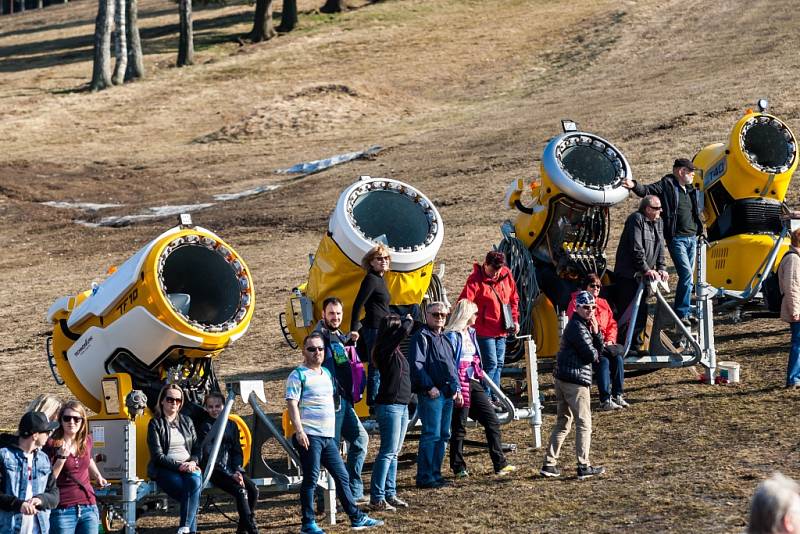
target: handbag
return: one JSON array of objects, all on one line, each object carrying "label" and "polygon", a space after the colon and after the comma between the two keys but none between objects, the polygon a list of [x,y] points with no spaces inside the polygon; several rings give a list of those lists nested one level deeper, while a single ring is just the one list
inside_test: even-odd
[{"label": "handbag", "polygon": [[501,309],[501,314],[502,326],[505,331],[513,331],[515,327],[515,323],[513,317],[511,305],[503,302],[499,295],[492,285],[487,286],[492,290],[500,305]]},{"label": "handbag", "polygon": [[352,390],[353,404],[357,404],[361,399],[366,386],[366,375],[364,366],[359,357],[355,347],[349,345],[344,347],[349,359],[352,382]]}]

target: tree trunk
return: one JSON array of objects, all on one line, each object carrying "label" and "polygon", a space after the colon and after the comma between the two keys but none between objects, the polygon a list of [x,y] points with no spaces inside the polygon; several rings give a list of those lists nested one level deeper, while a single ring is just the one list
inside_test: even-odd
[{"label": "tree trunk", "polygon": [[115,4],[115,23],[114,36],[115,58],[116,59],[114,73],[112,79],[113,85],[121,85],[124,81],[124,77],[127,67],[128,56],[127,47],[126,22],[126,0],[114,0]]},{"label": "tree trunk", "polygon": [[192,10],[192,0],[180,0],[179,3],[180,32],[178,57],[177,64],[178,67],[192,65],[194,52],[193,43]]},{"label": "tree trunk", "polygon": [[281,17],[281,22],[276,31],[284,33],[292,31],[295,27],[298,21],[297,3],[296,0],[284,0],[283,3]]},{"label": "tree trunk", "polygon": [[92,91],[103,90],[111,85],[110,46],[111,21],[113,14],[113,4],[112,0],[98,0],[98,11],[95,26],[93,72],[90,87]]},{"label": "tree trunk", "polygon": [[273,38],[276,34],[273,23],[272,18],[273,7],[272,0],[256,0],[256,4],[253,28],[249,36],[250,40],[255,43],[265,41]]},{"label": "tree trunk", "polygon": [[144,77],[144,72],[142,52],[140,36],[138,26],[138,0],[126,0],[126,28],[128,57],[127,68],[125,74],[125,82]]},{"label": "tree trunk", "polygon": [[347,6],[345,0],[326,0],[325,4],[320,8],[320,12],[325,13],[338,13],[343,11],[347,9]]}]

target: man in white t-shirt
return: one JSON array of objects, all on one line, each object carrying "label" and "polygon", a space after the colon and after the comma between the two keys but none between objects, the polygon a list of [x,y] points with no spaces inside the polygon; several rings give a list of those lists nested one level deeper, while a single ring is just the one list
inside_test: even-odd
[{"label": "man in white t-shirt", "polygon": [[302,534],[325,534],[315,521],[314,494],[322,465],[335,480],[337,495],[355,530],[384,525],[383,521],[372,519],[357,508],[350,489],[349,479],[335,439],[334,384],[329,371],[322,367],[324,356],[324,341],[320,333],[314,332],[303,340],[303,364],[292,371],[287,379],[285,395],[289,417],[295,429],[292,441],[299,455],[303,474],[300,495],[302,514]]},{"label": "man in white t-shirt", "polygon": [[[54,429],[58,427],[58,422],[50,422],[43,412],[28,412],[21,418],[18,429],[18,438],[16,442],[0,448],[0,532],[17,532],[21,534],[49,534],[49,510],[58,506],[59,495],[48,457],[41,449]],[[20,488],[23,487],[21,477],[25,478],[24,493],[20,495]]]}]

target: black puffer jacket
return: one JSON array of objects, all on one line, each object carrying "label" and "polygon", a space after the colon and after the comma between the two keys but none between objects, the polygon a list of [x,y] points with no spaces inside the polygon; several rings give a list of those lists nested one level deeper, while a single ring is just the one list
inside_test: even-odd
[{"label": "black puffer jacket", "polygon": [[559,380],[584,386],[591,386],[592,380],[592,363],[598,361],[600,353],[603,347],[603,333],[591,334],[587,323],[578,313],[574,313],[562,335],[560,347],[557,357],[554,375]]},{"label": "black puffer jacket", "polygon": [[[171,459],[167,456],[170,446],[170,439],[169,424],[165,417],[154,417],[148,424],[147,442],[150,454],[150,462],[148,466],[148,475],[155,480],[157,468],[166,469],[179,471],[179,463]],[[178,414],[177,425],[186,442],[186,446],[190,453],[190,460],[199,464],[200,446],[193,422],[190,418],[182,414]]]}]

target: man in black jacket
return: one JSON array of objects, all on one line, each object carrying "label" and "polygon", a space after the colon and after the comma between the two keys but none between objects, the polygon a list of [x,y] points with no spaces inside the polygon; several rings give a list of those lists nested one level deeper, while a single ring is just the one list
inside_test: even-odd
[{"label": "man in black jacket", "polygon": [[591,466],[589,458],[592,424],[591,418],[590,391],[592,380],[592,364],[598,361],[603,347],[603,338],[595,313],[596,304],[593,294],[583,291],[576,296],[576,310],[563,333],[554,371],[554,386],[557,402],[557,416],[556,423],[551,433],[550,440],[543,466],[539,473],[546,477],[558,477],[561,473],[557,465],[562,445],[571,427],[573,418],[576,418],[576,438],[577,478],[581,480],[606,472],[603,467]]},{"label": "man in black jacket", "polygon": [[[633,300],[638,289],[639,279],[668,281],[664,257],[664,240],[662,234],[662,222],[659,218],[662,208],[661,200],[656,195],[648,195],[641,200],[638,211],[630,215],[625,223],[616,254],[615,269],[615,288],[617,319],[619,320]],[[634,342],[640,353],[645,351],[641,347],[643,342],[641,334],[645,324],[647,313],[646,299],[648,295],[647,285],[636,318],[631,318],[630,324],[634,325]]]},{"label": "man in black jacket", "polygon": [[663,234],[678,275],[676,286],[674,309],[679,318],[689,327],[690,321],[696,320],[694,315],[690,314],[690,298],[693,286],[692,279],[696,257],[697,237],[703,233],[703,224],[701,214],[703,208],[702,193],[692,186],[695,168],[690,160],[683,158],[675,159],[672,173],[666,175],[656,183],[645,185],[639,184],[630,179],[623,180],[622,185],[641,197],[648,195],[658,195],[662,208]]}]

